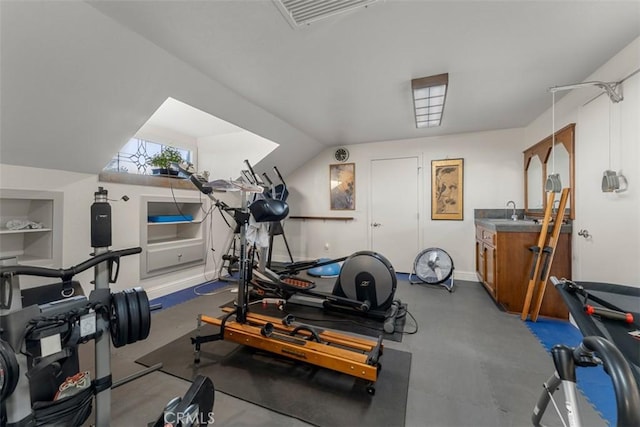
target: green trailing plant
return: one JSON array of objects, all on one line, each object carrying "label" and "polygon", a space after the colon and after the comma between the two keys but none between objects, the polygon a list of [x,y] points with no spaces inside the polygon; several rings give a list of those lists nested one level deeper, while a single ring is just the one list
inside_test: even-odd
[{"label": "green trailing plant", "polygon": [[175,148],[171,147],[163,147],[161,152],[153,156],[148,162],[149,165],[157,167],[164,169],[168,169],[174,163],[179,163],[183,162],[183,158],[179,151]]}]

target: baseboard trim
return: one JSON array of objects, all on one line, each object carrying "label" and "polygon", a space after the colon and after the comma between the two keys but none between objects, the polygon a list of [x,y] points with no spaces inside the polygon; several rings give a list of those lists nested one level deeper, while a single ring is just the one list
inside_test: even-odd
[{"label": "baseboard trim", "polygon": [[466,281],[479,282],[476,272],[460,271],[454,271],[454,279],[457,280],[462,280]]}]

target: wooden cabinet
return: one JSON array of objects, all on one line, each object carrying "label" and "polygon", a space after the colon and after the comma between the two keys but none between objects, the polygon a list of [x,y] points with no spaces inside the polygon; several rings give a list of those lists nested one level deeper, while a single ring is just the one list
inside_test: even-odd
[{"label": "wooden cabinet", "polygon": [[476,227],[476,248],[477,272],[480,280],[485,286],[488,292],[496,299],[495,279],[496,275],[495,256],[495,233],[481,227]]},{"label": "wooden cabinet", "polygon": [[[476,271],[478,278],[481,283],[484,283],[485,271],[486,266],[484,258],[484,251],[482,241],[476,239],[476,247],[475,251],[476,257]],[[490,291],[492,294],[494,292]]]},{"label": "wooden cabinet", "polygon": [[[492,230],[476,224],[476,270],[479,279],[493,299],[508,312],[521,313],[528,285],[533,255],[529,248],[537,244],[539,232],[517,232],[511,231],[505,232]],[[561,233],[551,269],[551,275],[571,279],[571,241],[569,233]],[[568,311],[561,298],[550,281],[547,285],[540,313],[541,316],[568,319]]]},{"label": "wooden cabinet", "polygon": [[483,246],[485,263],[485,281],[487,288],[492,290],[494,295],[497,293],[496,290],[496,248],[484,242]]},{"label": "wooden cabinet", "polygon": [[141,266],[141,277],[146,278],[164,274],[168,272],[204,264],[206,255],[203,218],[207,208],[199,198],[169,198],[149,196],[143,196],[141,210],[142,214],[141,235],[140,242],[144,252],[140,258]]}]

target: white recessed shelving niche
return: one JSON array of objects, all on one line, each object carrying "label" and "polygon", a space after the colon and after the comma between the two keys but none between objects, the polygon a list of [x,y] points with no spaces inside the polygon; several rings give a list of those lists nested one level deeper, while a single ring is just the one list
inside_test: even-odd
[{"label": "white recessed shelving niche", "polygon": [[143,250],[141,261],[141,278],[147,278],[163,274],[172,271],[204,264],[205,258],[204,224],[203,220],[206,207],[202,199],[180,197],[175,199],[171,197],[143,196],[141,200],[141,208],[142,218],[140,243]]},{"label": "white recessed shelving niche", "polygon": [[60,267],[62,254],[62,228],[63,192],[57,192],[9,189],[0,189],[0,258],[8,258],[15,257],[20,264],[53,267]]}]

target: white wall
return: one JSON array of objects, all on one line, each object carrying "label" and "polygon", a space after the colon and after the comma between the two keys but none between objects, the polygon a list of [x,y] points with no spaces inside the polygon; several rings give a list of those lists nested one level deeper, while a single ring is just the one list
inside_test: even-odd
[{"label": "white wall", "polygon": [[[291,214],[330,215],[328,196],[328,165],[333,162],[331,149],[326,149],[289,175],[288,158],[304,159],[320,150],[318,143],[267,112],[255,106],[80,1],[57,4],[40,3],[35,11],[16,1],[7,10],[3,4],[3,98],[17,100],[3,116],[3,154],[27,162],[45,156],[54,164],[69,165],[69,152],[81,153],[86,160],[104,158],[104,164],[169,95],[282,144],[260,163],[264,171],[276,164],[285,174],[291,189]],[[369,165],[370,159],[420,154],[427,171],[432,159],[465,158],[465,221],[431,221],[427,215],[421,229],[423,246],[441,246],[451,251],[459,275],[474,272],[473,208],[502,208],[510,198],[523,206],[522,150],[551,133],[549,111],[525,128],[399,141],[388,141],[350,146],[351,160],[357,163],[357,206],[352,223],[286,221],[287,235],[297,257],[341,256],[369,247],[367,209]],[[615,281],[639,286],[640,228],[638,153],[639,84],[637,75],[624,84],[625,100],[614,109],[614,125],[620,126],[620,141],[614,141],[614,168],[623,170],[629,179],[631,189],[626,194],[608,195],[599,194],[599,181],[604,165],[601,137],[608,134],[608,106],[600,99],[583,106],[597,91],[575,90],[558,102],[557,129],[570,122],[577,122],[576,161],[576,229],[587,228],[594,234],[592,241],[574,240],[574,276],[579,279]],[[1,164],[0,185],[4,188],[56,190],[65,192],[63,265],[68,266],[86,259],[90,251],[88,210],[99,184],[96,175],[47,170]],[[113,204],[114,248],[139,245],[139,194],[168,194],[166,189],[104,184],[114,199],[125,193],[133,200]],[[587,79],[620,80],[640,66],[640,38]],[[158,290],[168,283],[197,282],[204,272],[192,269],[144,282],[145,287]],[[137,284],[139,262],[133,257],[123,261],[119,288]],[[77,86],[87,91],[68,91],[84,98],[61,98],[50,88],[69,88]],[[220,253],[226,230],[214,238],[216,250]],[[32,28],[44,30],[49,36],[43,39]],[[146,63],[146,68],[126,67],[133,63]],[[424,213],[429,213],[429,197],[425,197]],[[35,147],[54,149],[34,154]],[[330,251],[324,251],[325,240],[330,239]],[[57,126],[72,119],[73,126]],[[424,190],[431,188],[425,174]],[[95,84],[99,81],[116,83],[105,85]],[[279,238],[277,252],[283,254]],[[103,55],[104,50],[119,56]],[[61,61],[48,61],[53,55]]]},{"label": "white wall", "polygon": [[[0,33],[2,39],[0,83],[2,87],[2,142],[0,152],[2,163],[96,174],[139,129],[167,98],[171,97],[278,143],[280,147],[269,154],[270,161],[282,163],[283,174],[293,170],[285,161],[304,162],[322,149],[323,145],[256,105],[103,14],[87,2],[76,1],[56,2],[2,2]],[[34,147],[38,147],[40,156],[34,154]]]},{"label": "white wall", "polygon": [[[0,168],[0,182],[2,188],[17,189],[59,191],[64,192],[62,265],[54,267],[69,267],[88,259],[92,251],[90,239],[90,207],[94,201],[94,192],[101,186],[107,189],[109,199],[118,199],[124,195],[129,196],[129,201],[110,202],[112,210],[113,250],[140,246],[140,227],[142,222],[140,196],[145,195],[157,195],[172,198],[171,190],[167,188],[139,186],[99,182],[96,175],[17,166],[2,164]],[[139,254],[122,258],[119,277],[117,283],[110,286],[115,291],[136,286],[143,286],[151,298],[153,298],[213,279],[217,271],[225,242],[230,232],[218,212],[213,212],[208,223],[212,229],[212,234],[207,235],[208,256],[206,266],[199,266],[140,281],[140,269]],[[76,277],[82,284],[87,293],[92,289],[93,271],[88,271]],[[185,190],[174,190],[175,197],[200,197],[200,192]],[[230,205],[236,202],[226,198]],[[47,278],[43,283],[51,283]]]},{"label": "white wall", "polygon": [[[142,222],[141,196],[152,195],[156,196],[201,198],[208,203],[208,198],[197,191],[173,190],[165,188],[118,184],[99,182],[97,175],[47,169],[1,164],[0,173],[0,187],[9,189],[60,191],[64,193],[62,249],[62,264],[53,268],[66,268],[88,259],[91,251],[89,209],[94,200],[94,192],[101,186],[108,190],[110,199],[119,199],[125,194],[131,199],[127,202],[111,202],[112,212],[113,250],[140,246],[140,227]],[[160,143],[172,145],[192,151],[199,169],[212,171],[211,179],[237,177],[245,166],[242,160],[247,159],[254,165],[279,145],[246,131],[239,133],[199,139],[156,126],[144,124],[134,136]],[[110,286],[113,291],[138,286],[144,287],[151,299],[217,278],[222,256],[233,233],[217,210],[211,212],[206,221],[207,264],[170,273],[140,281],[140,255],[129,256],[121,259],[121,269],[117,283]],[[76,276],[88,294],[92,288],[93,274],[92,270]],[[239,206],[238,193],[228,194],[215,193],[215,197],[232,206]],[[226,147],[240,144],[245,146],[244,155],[232,157]],[[50,279],[23,277],[23,282],[27,287],[37,283],[51,283]],[[226,220],[235,225],[228,215]]]},{"label": "white wall", "polygon": [[[638,186],[640,182],[640,73],[632,76],[621,85],[624,100],[619,103],[612,103],[607,95],[597,88],[574,89],[556,103],[556,129],[572,122],[576,123],[575,159],[576,165],[576,216],[572,238],[573,260],[573,278],[578,280],[625,284],[640,287],[640,190]],[[622,80],[640,68],[640,38],[638,38],[592,74],[584,81],[598,81],[613,82]],[[611,169],[623,172],[629,182],[629,190],[623,194],[601,193],[601,180],[603,171],[609,168],[609,139],[611,143]],[[551,133],[551,108],[525,128],[525,138],[531,145]],[[593,236],[588,239],[578,236],[577,231],[586,229]],[[559,85],[569,84],[578,82],[555,82]]]},{"label": "white wall", "polygon": [[[287,238],[297,259],[346,256],[358,250],[371,249],[368,237],[369,227],[368,209],[370,165],[370,160],[417,155],[423,159],[422,174],[425,194],[421,227],[421,241],[423,247],[441,247],[449,252],[455,263],[457,277],[475,281],[474,226],[474,208],[505,208],[507,200],[514,200],[520,209],[523,204],[523,187],[522,152],[526,146],[521,128],[495,131],[353,145],[349,145],[350,156],[348,161],[356,163],[356,211],[330,211],[329,206],[329,164],[334,163],[333,149],[328,149],[286,178],[290,191],[289,204],[292,215],[315,216],[352,216],[356,219],[350,222],[309,220],[303,221],[288,219],[285,224]],[[464,158],[464,221],[431,221],[430,216],[431,161],[448,158]],[[279,238],[276,252],[281,259],[284,249]],[[389,194],[389,202],[393,204],[393,194]],[[402,191],[402,183],[398,183],[398,191]],[[325,250],[325,243],[329,243],[329,250]]]},{"label": "white wall", "polygon": [[[640,286],[640,167],[640,72],[623,83],[624,101],[611,105],[609,98],[596,88],[574,90],[564,96],[557,95],[555,130],[576,122],[576,218],[572,237],[573,265],[572,277],[577,280],[594,281]],[[369,161],[374,158],[388,158],[422,154],[426,172],[432,159],[464,158],[464,221],[430,221],[429,216],[429,197],[426,193],[424,211],[427,215],[422,224],[422,246],[440,246],[449,251],[456,265],[456,276],[475,281],[473,208],[503,208],[507,200],[514,200],[520,209],[524,198],[522,163],[522,151],[551,134],[552,121],[550,109],[525,128],[499,131],[400,141],[387,141],[349,146],[350,161],[356,162],[357,204],[353,222],[287,220],[285,229],[295,257],[302,258],[335,257],[370,248],[368,237],[368,194]],[[328,165],[333,163],[333,149],[327,149],[286,178],[292,192],[289,199],[292,215],[340,216],[329,210]],[[584,81],[619,81],[640,68],[640,38],[633,42]],[[609,116],[611,115],[611,169],[622,171],[629,181],[629,191],[617,194],[603,194],[600,189],[602,173],[608,167]],[[589,239],[579,238],[577,231],[587,229],[593,236]],[[431,185],[428,172],[423,187],[427,192]],[[278,240],[277,252],[280,258],[285,251]],[[558,86],[577,82],[553,82]],[[323,248],[326,242],[330,243],[328,251]]]},{"label": "white wall", "polygon": [[244,160],[249,160],[253,167],[273,150],[277,148],[278,144],[246,131],[221,135],[198,138],[198,167],[200,171],[206,170],[210,172],[210,179],[237,179],[243,169],[247,169]]}]

